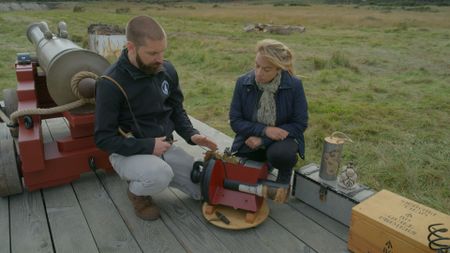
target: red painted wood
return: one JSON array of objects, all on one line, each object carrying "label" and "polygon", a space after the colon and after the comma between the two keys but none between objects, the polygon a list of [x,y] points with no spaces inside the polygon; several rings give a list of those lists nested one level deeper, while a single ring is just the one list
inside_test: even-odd
[{"label": "red painted wood", "polygon": [[268,172],[268,167],[265,163],[261,168],[256,168],[248,167],[242,164],[227,163],[226,161],[216,160],[212,172],[209,183],[208,194],[210,197],[210,204],[215,205],[222,205],[254,212],[258,211],[260,209],[264,199],[262,197],[247,193],[226,189],[224,187],[224,180],[231,180],[239,182],[243,184],[257,184],[258,180],[263,180],[267,178]]},{"label": "red painted wood", "polygon": [[92,136],[92,135],[94,131],[94,115],[93,113],[85,114],[73,114],[69,112],[64,112],[63,114],[66,119],[67,119],[69,123],[69,127],[71,134],[72,137],[77,138],[81,137]]},{"label": "red painted wood", "polygon": [[[91,171],[89,164],[89,159],[94,158],[96,167],[111,170],[111,166],[106,153],[96,148],[93,137],[94,127],[94,114],[74,115],[67,112],[63,115],[68,119],[71,133],[71,136],[48,143],[44,144],[43,139],[41,125],[41,119],[60,117],[62,114],[46,115],[41,117],[37,115],[32,116],[33,120],[33,127],[30,129],[26,129],[24,124],[23,117],[19,119],[19,151],[21,163],[21,170],[25,184],[30,191],[69,183],[79,178],[81,174]],[[49,95],[45,81],[45,77],[42,73],[38,73],[36,67],[38,63],[34,63],[27,65],[20,65],[16,64],[16,73],[18,84],[17,88],[18,96],[18,110],[41,108],[46,108],[55,106],[54,102]]]}]

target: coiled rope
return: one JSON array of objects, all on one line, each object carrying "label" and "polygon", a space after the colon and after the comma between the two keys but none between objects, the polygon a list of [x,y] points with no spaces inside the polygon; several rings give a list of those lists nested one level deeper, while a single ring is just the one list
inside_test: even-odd
[{"label": "coiled rope", "polygon": [[88,78],[97,79],[98,75],[94,73],[87,71],[81,71],[74,75],[71,80],[70,86],[73,93],[79,100],[63,105],[58,106],[50,108],[40,108],[26,109],[14,112],[10,116],[10,120],[11,122],[7,125],[17,125],[18,118],[27,115],[46,115],[58,113],[75,109],[82,106],[86,104],[95,104],[95,98],[86,98],[81,95],[79,91],[78,85],[81,80]]}]

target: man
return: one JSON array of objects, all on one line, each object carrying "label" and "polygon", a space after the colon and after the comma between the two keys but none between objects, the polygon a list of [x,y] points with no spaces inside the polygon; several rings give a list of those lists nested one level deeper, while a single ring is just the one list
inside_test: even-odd
[{"label": "man", "polygon": [[199,186],[192,183],[189,177],[194,159],[179,147],[172,146],[174,130],[191,145],[197,144],[213,150],[217,149],[216,143],[194,129],[182,105],[183,97],[179,84],[177,72],[171,63],[164,60],[164,53],[167,47],[166,34],[163,28],[153,18],[146,16],[133,17],[128,23],[126,30],[127,44],[118,61],[106,70],[103,77],[98,80],[96,85],[95,140],[98,147],[110,154],[109,159],[114,169],[121,178],[129,182],[128,196],[133,205],[137,216],[146,220],[154,220],[160,217],[159,209],[152,200],[151,196],[162,191],[170,185],[174,186],[187,193],[198,200],[201,196]]}]

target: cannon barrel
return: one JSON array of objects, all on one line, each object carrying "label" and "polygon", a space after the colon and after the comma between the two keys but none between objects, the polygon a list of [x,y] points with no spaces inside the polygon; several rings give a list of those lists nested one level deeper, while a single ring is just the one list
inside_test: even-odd
[{"label": "cannon barrel", "polygon": [[62,105],[79,100],[72,91],[71,86],[71,80],[76,74],[82,71],[88,71],[98,75],[102,74],[110,64],[105,58],[98,54],[80,47],[70,40],[67,39],[68,35],[65,22],[58,23],[58,34],[56,35],[51,32],[46,22],[32,23],[27,30],[27,39],[36,46],[37,58],[40,66],[46,74],[47,87],[50,95],[57,105]]}]

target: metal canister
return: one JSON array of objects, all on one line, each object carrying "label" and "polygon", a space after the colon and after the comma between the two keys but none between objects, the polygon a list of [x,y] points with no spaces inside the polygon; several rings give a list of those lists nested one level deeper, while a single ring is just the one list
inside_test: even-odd
[{"label": "metal canister", "polygon": [[338,170],[340,166],[341,157],[343,148],[343,144],[345,143],[345,139],[334,137],[333,134],[331,136],[325,137],[323,150],[321,162],[320,166],[319,177],[325,180],[333,181],[337,179]]}]

